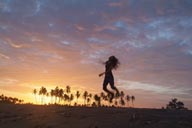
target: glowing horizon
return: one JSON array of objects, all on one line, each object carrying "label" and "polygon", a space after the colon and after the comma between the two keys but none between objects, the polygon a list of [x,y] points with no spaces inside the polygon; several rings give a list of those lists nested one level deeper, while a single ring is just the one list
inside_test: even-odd
[{"label": "glowing horizon", "polygon": [[16,1],[4,0],[0,2],[0,94],[3,94],[20,98],[26,101],[33,101],[32,89],[44,86],[48,88],[52,88],[59,86],[63,88],[68,84],[75,90],[86,90],[90,92],[97,93],[102,92],[102,82],[103,78],[99,78],[98,74],[104,71],[104,66],[102,63],[107,60],[109,56],[114,55],[120,60],[121,64],[117,70],[113,71],[117,88],[126,92],[124,93],[136,96],[135,107],[151,107],[160,108],[168,103],[172,98],[177,98],[185,103],[185,106],[192,109],[192,91],[191,87],[192,81],[192,39],[191,35],[192,31],[192,21],[191,8],[192,4],[191,0],[155,0],[145,0],[141,1],[127,0],[94,0],[90,1],[86,0],[53,0],[40,0]]}]

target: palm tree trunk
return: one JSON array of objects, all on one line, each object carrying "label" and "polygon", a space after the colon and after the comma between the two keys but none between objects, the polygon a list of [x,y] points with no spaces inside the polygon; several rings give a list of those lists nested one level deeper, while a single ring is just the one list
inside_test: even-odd
[{"label": "palm tree trunk", "polygon": [[37,97],[35,93],[35,99],[37,105]]}]

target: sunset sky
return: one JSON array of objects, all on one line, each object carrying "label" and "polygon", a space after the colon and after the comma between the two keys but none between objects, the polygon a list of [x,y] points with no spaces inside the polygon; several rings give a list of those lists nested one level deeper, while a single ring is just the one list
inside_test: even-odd
[{"label": "sunset sky", "polygon": [[0,0],[0,94],[18,97],[30,103],[33,99],[32,90],[44,86],[49,89],[57,86],[64,87],[69,84],[75,90],[87,91],[99,94],[102,90],[102,83],[103,77],[98,77],[98,74],[104,71],[104,66],[102,63],[107,60],[109,56],[114,55],[120,60],[121,64],[117,70],[113,71],[117,88],[124,90],[127,94],[136,96],[135,107],[152,107],[159,108],[165,105],[174,97],[184,102],[186,107],[192,109],[192,11],[192,0]]}]

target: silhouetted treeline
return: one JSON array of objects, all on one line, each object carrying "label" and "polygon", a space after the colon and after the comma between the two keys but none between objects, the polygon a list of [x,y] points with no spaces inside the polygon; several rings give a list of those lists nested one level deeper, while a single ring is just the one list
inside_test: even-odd
[{"label": "silhouetted treeline", "polygon": [[174,98],[167,104],[166,109],[170,109],[183,110],[188,108],[185,107],[183,102],[180,101],[179,102],[177,98]]},{"label": "silhouetted treeline", "polygon": [[0,103],[4,103],[13,104],[20,104],[24,102],[23,100],[13,97],[4,96],[3,94],[1,95],[0,96]]},{"label": "silhouetted treeline", "polygon": [[83,106],[98,107],[103,106],[103,107],[107,106],[120,107],[126,107],[124,106],[130,107],[134,107],[135,96],[126,95],[123,91],[120,91],[120,95],[116,95],[112,102],[110,102],[110,96],[103,92],[102,92],[99,94],[93,94],[86,91],[81,92],[77,90],[78,91],[73,91],[70,86],[66,86],[65,88],[55,87],[54,89],[48,90],[47,89],[47,88],[42,86],[39,90],[35,89],[33,91],[34,96],[37,104],[41,103],[42,104],[56,104],[72,106]]}]

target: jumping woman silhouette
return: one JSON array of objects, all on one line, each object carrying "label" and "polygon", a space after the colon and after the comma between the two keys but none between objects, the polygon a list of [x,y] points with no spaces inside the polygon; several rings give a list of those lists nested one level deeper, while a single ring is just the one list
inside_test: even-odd
[{"label": "jumping woman silhouette", "polygon": [[100,77],[103,75],[105,75],[105,77],[103,83],[103,90],[109,94],[110,94],[110,101],[111,103],[114,97],[114,93],[110,91],[107,89],[107,85],[110,84],[111,88],[116,91],[116,94],[119,95],[119,92],[117,88],[115,87],[114,82],[114,78],[112,72],[113,69],[117,69],[119,65],[120,64],[118,59],[114,56],[110,56],[108,60],[104,63],[105,65],[105,72],[99,74],[99,78]]}]

